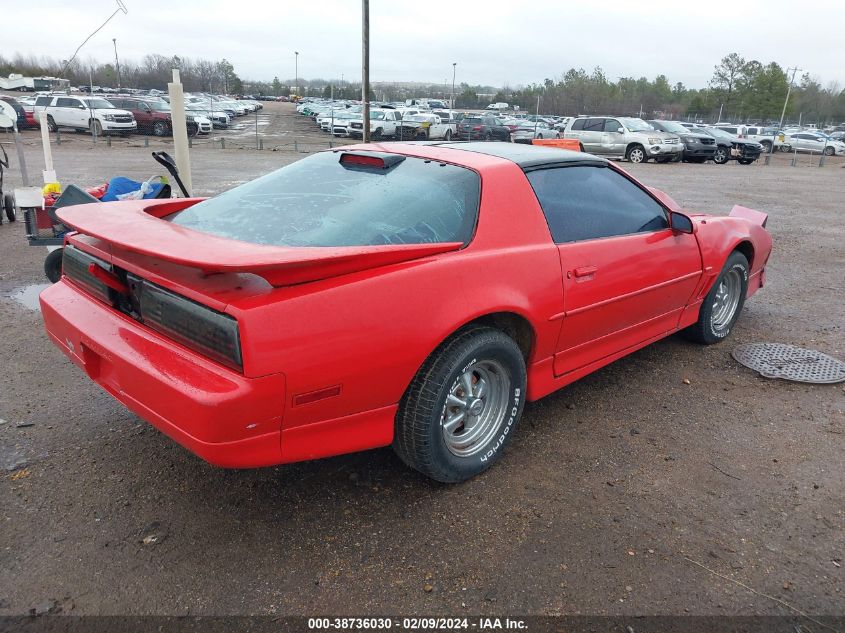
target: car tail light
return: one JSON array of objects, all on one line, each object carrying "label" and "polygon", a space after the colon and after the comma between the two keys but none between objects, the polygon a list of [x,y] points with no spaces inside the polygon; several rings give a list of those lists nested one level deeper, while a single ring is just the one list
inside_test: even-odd
[{"label": "car tail light", "polygon": [[108,263],[87,254],[72,246],[68,245],[63,249],[62,266],[63,274],[97,298],[108,303],[112,302],[108,285],[92,274],[91,265],[106,271],[110,268]]},{"label": "car tail light", "polygon": [[234,318],[171,292],[144,280],[140,285],[138,297],[141,321],[153,329],[219,362],[239,370],[243,367],[238,323]]},{"label": "car tail light", "polygon": [[482,127],[481,125],[477,125],[472,127],[472,130],[477,131],[482,129]]}]

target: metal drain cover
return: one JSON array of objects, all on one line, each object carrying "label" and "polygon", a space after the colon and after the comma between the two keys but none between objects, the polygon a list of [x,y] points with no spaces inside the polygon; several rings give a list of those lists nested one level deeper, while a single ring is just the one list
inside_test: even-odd
[{"label": "metal drain cover", "polygon": [[845,381],[845,362],[839,360],[820,352],[780,343],[753,343],[738,346],[732,350],[732,355],[735,360],[769,378],[778,378],[806,383],[829,384]]}]

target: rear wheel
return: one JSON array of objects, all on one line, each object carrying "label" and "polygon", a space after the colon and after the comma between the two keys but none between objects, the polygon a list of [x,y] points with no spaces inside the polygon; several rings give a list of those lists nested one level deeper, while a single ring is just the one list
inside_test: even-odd
[{"label": "rear wheel", "polygon": [[153,133],[155,136],[162,137],[167,135],[169,131],[169,127],[165,121],[156,121],[153,126]]},{"label": "rear wheel", "polygon": [[52,116],[48,114],[47,119],[48,130],[51,132],[57,132],[58,128]]},{"label": "rear wheel", "polygon": [[407,465],[435,480],[447,483],[464,481],[484,471],[500,458],[504,447],[512,436],[523,409],[526,380],[525,362],[521,351],[514,341],[502,332],[489,327],[477,326],[462,330],[439,347],[422,366],[401,401],[395,423],[394,450]]},{"label": "rear wheel", "polygon": [[647,161],[647,157],[644,148],[640,145],[632,145],[628,150],[626,158],[631,162],[634,163],[642,163]]},{"label": "rear wheel", "polygon": [[770,141],[761,141],[760,144],[762,145],[764,153],[770,153],[772,149],[772,142]]},{"label": "rear wheel", "polygon": [[735,251],[728,258],[719,276],[702,303],[697,322],[682,332],[686,337],[696,342],[708,345],[720,342],[729,335],[743,307],[748,285],[749,265],[748,261],[742,253]]},{"label": "rear wheel", "polygon": [[3,205],[6,216],[9,222],[14,222],[16,219],[16,213],[14,200],[11,194],[5,194],[3,197]]},{"label": "rear wheel", "polygon": [[827,156],[831,156],[835,155],[835,148],[830,146],[825,148],[824,153]]}]

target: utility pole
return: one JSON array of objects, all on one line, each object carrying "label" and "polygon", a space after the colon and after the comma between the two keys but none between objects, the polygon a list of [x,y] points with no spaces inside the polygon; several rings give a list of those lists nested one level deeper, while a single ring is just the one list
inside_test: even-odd
[{"label": "utility pole", "polygon": [[298,58],[299,52],[295,50],[295,93],[298,98],[299,95],[298,71]]},{"label": "utility pole", "polygon": [[792,76],[791,76],[778,128],[774,131],[771,146],[768,154],[766,157],[765,162],[766,166],[770,163],[771,157],[774,151],[775,143],[778,134],[782,129],[788,102],[796,73],[800,70],[796,67],[791,68],[787,68],[787,74],[792,69]]},{"label": "utility pole", "polygon": [[370,86],[369,79],[369,0],[362,0],[362,76],[363,130],[362,139],[364,143],[370,142],[370,114],[369,91]]},{"label": "utility pole", "polygon": [[453,76],[451,96],[450,110],[454,110],[455,96],[455,87],[456,67],[457,63],[453,61]]},{"label": "utility pole", "polygon": [[116,67],[117,85],[117,90],[119,94],[121,87],[121,81],[119,61],[118,56],[116,42],[116,38],[113,38],[113,42],[114,46]]}]

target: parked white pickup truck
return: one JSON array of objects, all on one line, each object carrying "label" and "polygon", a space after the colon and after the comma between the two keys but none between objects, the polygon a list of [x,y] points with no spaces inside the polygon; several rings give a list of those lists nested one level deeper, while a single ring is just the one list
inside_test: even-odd
[{"label": "parked white pickup truck", "polygon": [[439,115],[420,113],[406,116],[402,120],[404,136],[408,136],[409,132],[414,132],[413,138],[425,139],[428,140],[443,139],[449,141],[455,135],[456,129],[456,124],[444,121]]},{"label": "parked white pickup truck", "polygon": [[[397,133],[402,121],[402,111],[391,109],[370,109],[370,131],[372,140],[378,140],[384,137],[398,137]],[[360,138],[363,137],[363,117],[359,113],[358,118],[354,118],[348,121],[347,130],[349,136]]]}]

